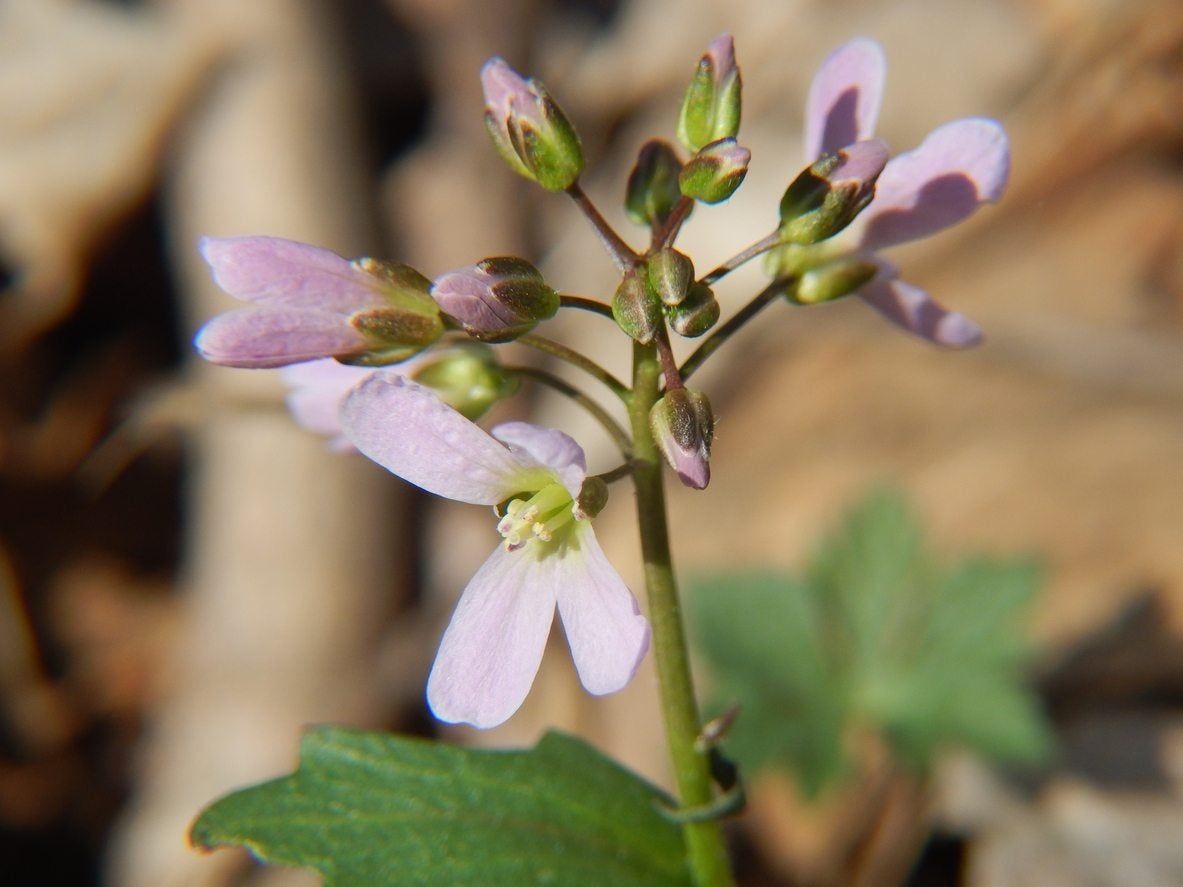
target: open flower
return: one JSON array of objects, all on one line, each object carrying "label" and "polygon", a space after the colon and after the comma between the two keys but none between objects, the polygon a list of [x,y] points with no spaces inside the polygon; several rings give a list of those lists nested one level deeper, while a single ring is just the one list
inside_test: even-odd
[{"label": "open flower", "polygon": [[562,432],[515,421],[495,427],[491,436],[438,399],[431,391],[404,378],[375,375],[355,388],[346,399],[341,414],[346,435],[362,453],[409,482],[448,499],[497,507],[497,528],[503,540],[469,582],[444,635],[427,686],[427,700],[438,719],[486,728],[501,724],[517,710],[527,694],[539,666],[557,605],[578,673],[585,690],[596,695],[614,692],[627,685],[648,648],[649,630],[633,596],[600,549],[587,514],[578,502],[586,475],[584,451]]},{"label": "open flower", "polygon": [[[982,203],[1000,199],[1009,175],[1009,149],[1006,134],[998,121],[978,117],[955,120],[933,130],[915,150],[890,158],[878,179],[874,198],[851,225],[834,239],[816,247],[827,260],[875,262],[880,272],[856,292],[886,317],[915,334],[942,345],[964,348],[981,340],[980,328],[961,314],[944,309],[924,291],[897,278],[897,269],[873,251],[930,235],[971,215]],[[828,55],[814,77],[808,97],[805,125],[805,161],[812,164],[818,157],[872,137],[879,112],[886,69],[882,48],[874,41],[862,38],[846,43]]]},{"label": "open flower", "polygon": [[380,364],[402,361],[436,341],[444,331],[438,308],[427,293],[430,282],[409,267],[370,259],[348,260],[324,248],[274,237],[250,236],[223,238],[204,237],[200,243],[201,253],[212,269],[214,280],[226,293],[253,305],[216,316],[199,331],[194,344],[205,359],[222,365],[255,368],[276,367],[333,356]]}]

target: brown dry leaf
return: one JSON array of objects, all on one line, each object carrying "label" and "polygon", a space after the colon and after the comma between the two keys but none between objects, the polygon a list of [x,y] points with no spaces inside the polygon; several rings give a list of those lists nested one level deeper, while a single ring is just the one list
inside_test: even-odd
[{"label": "brown dry leaf", "polygon": [[88,258],[110,229],[145,194],[155,176],[158,156],[169,127],[195,86],[208,58],[202,44],[167,18],[91,0],[9,0],[0,7],[0,254],[16,271],[14,289],[0,304],[0,343],[19,342],[68,313],[84,276]]}]

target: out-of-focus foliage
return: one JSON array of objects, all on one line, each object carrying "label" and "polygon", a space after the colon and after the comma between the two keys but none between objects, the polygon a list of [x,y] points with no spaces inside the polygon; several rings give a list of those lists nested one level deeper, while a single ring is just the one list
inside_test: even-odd
[{"label": "out-of-focus foliage", "polygon": [[1028,651],[1020,620],[1038,585],[1038,572],[1031,560],[975,557],[948,568],[935,563],[924,549],[919,521],[898,493],[876,492],[850,512],[842,526],[824,541],[802,578],[769,572],[705,577],[691,584],[691,597],[700,647],[713,667],[718,704],[740,703],[742,713],[730,735],[729,750],[747,767],[788,766],[807,795],[815,795],[849,771],[852,736],[862,731],[873,730],[902,764],[923,772],[942,748],[959,744],[998,761],[1030,761],[1042,756],[1048,745],[1047,731],[1033,696],[1022,683]]},{"label": "out-of-focus foliage", "polygon": [[228,795],[205,810],[192,828],[192,841],[202,848],[243,845],[266,862],[315,868],[329,885],[413,883],[443,884],[688,885],[679,830],[658,808],[670,802],[657,790],[578,739],[549,732],[534,749],[521,751],[472,750],[416,739],[330,727],[313,728],[302,740],[300,767],[294,774]]}]

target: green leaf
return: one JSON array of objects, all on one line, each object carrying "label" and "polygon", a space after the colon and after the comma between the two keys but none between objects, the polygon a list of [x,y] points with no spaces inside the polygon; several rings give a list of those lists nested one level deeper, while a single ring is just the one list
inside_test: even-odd
[{"label": "green leaf", "polygon": [[423,740],[319,726],[308,731],[301,741],[300,766],[293,774],[227,795],[206,809],[192,827],[191,840],[201,849],[240,844],[265,862],[316,869],[329,885],[446,884],[683,885],[689,882],[680,830],[658,812],[657,804],[670,802],[656,789],[578,740],[558,733],[547,734],[532,751],[497,751],[464,749]]},{"label": "green leaf", "polygon": [[788,765],[807,795],[816,794],[850,770],[844,752],[849,734],[869,728],[876,730],[899,761],[922,772],[947,745],[962,745],[997,760],[1032,761],[1047,752],[1048,734],[1035,700],[1022,681],[1030,651],[1020,622],[1038,586],[1038,572],[1031,560],[974,558],[945,570],[925,553],[919,522],[899,493],[878,491],[851,510],[839,530],[823,541],[803,580],[767,572],[717,577],[691,583],[690,596],[699,644],[713,668],[718,706],[739,702],[743,713],[733,729],[729,749],[746,766]]}]

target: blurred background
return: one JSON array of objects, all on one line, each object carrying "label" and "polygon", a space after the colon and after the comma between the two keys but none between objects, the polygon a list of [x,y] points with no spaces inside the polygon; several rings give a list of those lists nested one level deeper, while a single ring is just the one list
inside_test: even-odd
[{"label": "blurred background", "polygon": [[[1045,582],[1025,621],[1036,651],[1025,674],[1051,727],[1053,748],[1040,766],[1001,768],[950,747],[924,778],[882,768],[871,750],[849,780],[809,801],[789,770],[749,772],[749,811],[732,828],[746,884],[1183,884],[1183,292],[1183,8],[1174,0],[496,0],[125,0],[4,0],[0,8],[0,870],[9,884],[202,885],[315,882],[306,874],[253,868],[244,854],[194,854],[184,836],[199,807],[227,789],[291,770],[301,725],[329,720],[487,745],[529,745],[549,726],[577,732],[656,782],[669,784],[650,664],[626,692],[599,701],[580,693],[559,632],[524,709],[491,733],[434,725],[421,700],[425,675],[456,596],[493,538],[486,512],[429,500],[361,458],[333,454],[285,415],[277,374],[199,366],[189,343],[198,325],[231,302],[215,290],[194,246],[199,235],[271,234],[412,263],[429,277],[493,254],[527,255],[563,290],[608,298],[613,270],[575,210],[507,171],[482,132],[478,68],[493,53],[544,79],[581,132],[590,164],[584,187],[628,238],[641,239],[619,207],[636,149],[650,136],[672,137],[681,92],[708,40],[733,32],[745,81],[743,141],[755,155],[747,183],[729,204],[693,216],[679,244],[706,269],[770,230],[781,191],[801,166],[801,120],[810,74],[827,51],[854,35],[879,38],[890,62],[880,133],[897,152],[955,116],[997,116],[1011,135],[1014,170],[1006,199],[954,230],[892,254],[910,279],[985,327],[987,343],[968,353],[943,352],[903,335],[857,303],[768,312],[699,377],[720,422],[708,491],[670,490],[676,557],[686,575],[750,565],[799,571],[822,535],[869,486],[889,482],[906,491],[936,553],[1040,554]],[[615,465],[604,434],[564,405],[529,392],[497,412],[562,425],[587,445],[592,471]],[[596,526],[611,558],[640,589],[630,498],[623,485]],[[556,320],[547,330],[623,372],[628,351],[594,317]],[[755,266],[718,286],[726,317],[760,286]]]}]

